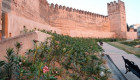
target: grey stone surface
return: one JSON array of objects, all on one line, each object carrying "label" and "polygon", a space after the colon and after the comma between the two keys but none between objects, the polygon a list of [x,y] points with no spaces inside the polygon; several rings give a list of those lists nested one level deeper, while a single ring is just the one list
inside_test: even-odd
[{"label": "grey stone surface", "polygon": [[132,54],[128,54],[124,51],[114,47],[106,43],[104,43],[102,47],[103,48],[105,52],[104,53],[110,56],[110,57],[113,62],[122,73],[128,80],[140,80],[140,79],[131,72],[128,72],[126,75],[125,72],[126,72],[124,60],[122,59],[122,55],[123,56],[131,61],[132,61],[137,65],[138,65],[140,69],[140,59],[134,55]]},{"label": "grey stone surface", "polygon": [[107,66],[110,70],[112,75],[113,80],[127,80],[127,79],[116,66],[112,61],[111,59],[110,61],[110,57],[106,55],[105,54],[104,59],[108,60],[107,61]]}]

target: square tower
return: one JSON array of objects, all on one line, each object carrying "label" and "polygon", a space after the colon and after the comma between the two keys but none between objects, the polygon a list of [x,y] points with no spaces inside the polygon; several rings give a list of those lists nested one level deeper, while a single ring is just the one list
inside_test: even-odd
[{"label": "square tower", "polygon": [[113,32],[114,32],[119,35],[124,35],[127,31],[126,19],[125,6],[124,2],[123,2],[120,0],[117,1],[119,2],[113,1],[115,2],[108,3],[107,8],[108,6],[108,14],[110,22],[110,31]]}]

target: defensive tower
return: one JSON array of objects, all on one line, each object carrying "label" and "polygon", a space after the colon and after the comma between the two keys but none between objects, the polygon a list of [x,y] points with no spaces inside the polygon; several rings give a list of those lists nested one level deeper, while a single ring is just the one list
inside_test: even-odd
[{"label": "defensive tower", "polygon": [[[114,2],[108,3],[108,16],[109,16],[109,20],[110,20],[110,30],[111,30],[111,32],[114,32],[117,33],[117,35],[120,35],[116,37],[119,37],[120,36],[120,37],[125,36],[125,32],[127,32],[127,27],[126,27],[126,13],[125,13],[125,5],[124,2],[121,1],[121,0],[118,0],[118,2],[115,1]],[[120,36],[121,34],[122,36]]]}]

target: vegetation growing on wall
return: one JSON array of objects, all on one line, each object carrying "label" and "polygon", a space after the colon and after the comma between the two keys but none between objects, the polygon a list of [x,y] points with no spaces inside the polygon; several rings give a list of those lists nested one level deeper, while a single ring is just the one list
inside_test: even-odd
[{"label": "vegetation growing on wall", "polygon": [[[103,64],[103,60],[99,54],[97,53],[103,50],[102,49],[100,46],[99,47],[95,39],[74,38],[72,38],[68,36],[59,35],[54,33],[50,39],[49,37],[46,41],[39,44],[40,43],[36,40],[33,40],[34,44],[34,49],[29,49],[25,54],[25,56],[19,56],[19,51],[22,45],[23,44],[18,43],[18,41],[15,45],[16,47],[16,51],[10,48],[11,49],[7,49],[7,57],[6,57],[8,62],[1,61],[0,64],[0,68],[1,66],[0,73],[1,71],[0,77],[3,77],[3,79],[11,80],[9,79],[14,78],[15,75],[18,80],[64,80],[93,80],[91,79],[100,80],[107,80],[109,76],[110,72],[109,73],[108,69],[104,68]],[[3,75],[2,73],[6,74],[7,75]]]}]

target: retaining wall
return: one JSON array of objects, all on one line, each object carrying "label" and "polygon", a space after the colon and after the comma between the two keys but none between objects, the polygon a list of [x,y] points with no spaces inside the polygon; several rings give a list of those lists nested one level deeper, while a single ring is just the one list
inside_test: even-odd
[{"label": "retaining wall", "polygon": [[33,48],[34,47],[33,43],[33,39],[34,40],[44,41],[47,37],[49,37],[51,36],[41,32],[30,32],[32,33],[28,33],[14,37],[5,39],[6,40],[1,40],[0,43],[0,60],[5,60],[5,57],[3,56],[6,56],[6,49],[10,48],[14,48],[15,51],[15,43],[18,42],[22,42],[22,44],[23,44],[21,49],[19,53],[21,54],[19,55],[25,55],[25,52],[29,49]]},{"label": "retaining wall", "polygon": [[127,34],[127,39],[137,39],[138,37],[137,32],[129,32],[125,33]]}]

